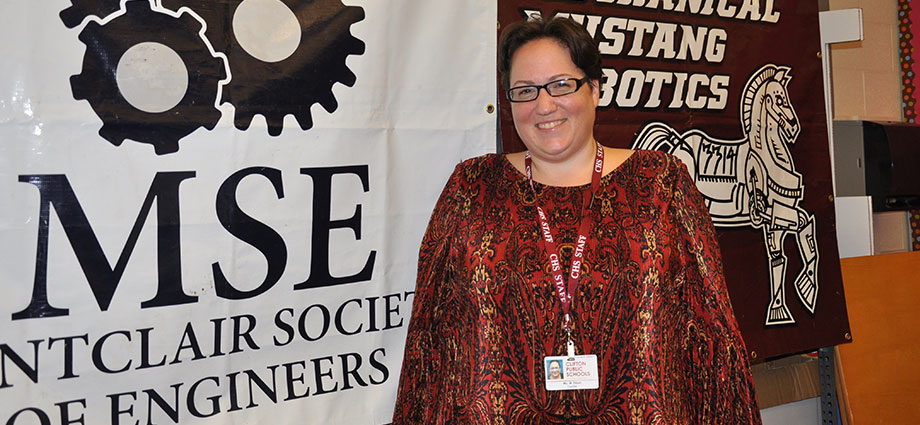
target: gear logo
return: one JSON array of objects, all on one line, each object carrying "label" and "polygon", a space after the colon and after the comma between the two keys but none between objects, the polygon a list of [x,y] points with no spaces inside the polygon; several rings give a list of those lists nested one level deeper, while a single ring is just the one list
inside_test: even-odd
[{"label": "gear logo", "polygon": [[[331,88],[336,82],[352,87],[357,78],[345,64],[346,56],[364,54],[365,44],[350,34],[351,25],[364,19],[364,9],[345,5],[336,0],[72,0],[72,5],[59,14],[64,25],[72,29],[89,19],[78,38],[87,46],[81,73],[70,78],[74,99],[87,101],[103,122],[99,135],[117,146],[128,140],[152,145],[157,155],[178,152],[180,140],[201,127],[213,130],[222,115],[217,105],[228,103],[234,107],[234,125],[241,130],[249,129],[255,114],[264,116],[270,136],[281,135],[286,115],[292,115],[304,131],[313,127],[311,105],[318,103],[330,114],[339,107]],[[150,60],[173,64],[171,73],[149,73]],[[263,22],[277,16],[274,34],[266,36]],[[158,80],[137,92],[137,80]],[[149,88],[167,85],[163,90]]]},{"label": "gear logo", "polygon": [[[149,3],[141,1],[126,2],[125,13],[102,25],[94,21],[88,23],[78,37],[88,47],[84,59],[82,73],[70,78],[74,99],[87,100],[103,122],[99,135],[118,147],[127,139],[153,145],[156,154],[161,155],[178,151],[178,141],[200,127],[214,129],[221,115],[213,103],[218,93],[219,81],[225,78],[223,62],[210,54],[198,35],[200,23],[187,14],[176,17],[151,10]],[[142,43],[158,43],[171,48],[185,64],[196,64],[195,72],[189,72],[188,86],[182,99],[173,107],[161,112],[152,112],[135,107],[125,99],[117,81],[117,64],[129,49]]]}]

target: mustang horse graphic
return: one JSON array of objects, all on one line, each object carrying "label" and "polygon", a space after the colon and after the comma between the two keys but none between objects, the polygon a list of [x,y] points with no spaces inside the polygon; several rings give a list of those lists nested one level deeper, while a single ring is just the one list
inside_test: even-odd
[{"label": "mustang horse graphic", "polygon": [[785,303],[786,256],[783,245],[786,235],[794,233],[803,266],[794,282],[796,293],[803,306],[814,315],[818,289],[817,270],[819,255],[815,242],[815,217],[799,205],[803,198],[804,185],[801,174],[796,171],[788,146],[794,143],[800,131],[799,121],[789,99],[787,86],[791,78],[789,67],[768,64],[756,71],[745,84],[740,109],[744,138],[737,140],[722,140],[711,137],[699,129],[691,129],[681,134],[667,124],[656,122],[646,125],[633,143],[633,148],[660,150],[672,153],[685,163],[703,196],[716,226],[725,227],[749,226],[762,229],[770,271],[770,297],[764,325],[769,326],[796,323]]}]

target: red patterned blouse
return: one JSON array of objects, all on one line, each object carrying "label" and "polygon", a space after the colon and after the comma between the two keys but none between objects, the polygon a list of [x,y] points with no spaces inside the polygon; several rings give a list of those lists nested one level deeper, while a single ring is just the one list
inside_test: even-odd
[{"label": "red patterned blouse", "polygon": [[572,304],[573,338],[580,354],[596,354],[600,377],[599,390],[547,391],[544,384],[543,357],[564,355],[566,342],[560,301],[556,295],[534,203],[545,209],[567,275],[582,213],[582,196],[589,186],[566,188],[535,184],[536,200],[525,177],[501,155],[485,155],[459,164],[446,185],[435,208],[421,246],[416,290],[394,416],[394,424],[760,424],[760,418],[745,350],[724,283],[721,260],[714,230],[703,200],[682,163],[671,155],[653,151],[638,151],[603,179],[589,212],[593,218],[581,279]]}]

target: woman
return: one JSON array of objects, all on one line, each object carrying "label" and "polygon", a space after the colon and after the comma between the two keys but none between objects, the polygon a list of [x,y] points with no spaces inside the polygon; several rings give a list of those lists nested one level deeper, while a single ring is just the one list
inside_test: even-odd
[{"label": "woman", "polygon": [[[487,155],[459,163],[440,196],[421,246],[417,286],[393,424],[666,424],[689,423],[728,424],[761,423],[744,348],[729,302],[712,223],[692,180],[679,160],[661,152],[602,148],[592,135],[602,70],[596,43],[580,25],[564,18],[515,24],[506,28],[500,43],[499,65],[516,129],[528,150],[523,153]],[[585,369],[576,374],[596,380],[570,390],[548,382],[544,368],[554,357],[584,360]],[[565,383],[572,378],[567,366]]]}]

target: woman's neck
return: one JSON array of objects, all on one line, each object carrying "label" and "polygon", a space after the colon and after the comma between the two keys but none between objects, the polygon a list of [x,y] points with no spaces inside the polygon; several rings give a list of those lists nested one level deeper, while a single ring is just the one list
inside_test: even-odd
[{"label": "woman's neck", "polygon": [[591,182],[597,143],[593,140],[577,152],[562,160],[554,160],[550,158],[542,158],[535,155],[531,155],[534,181],[547,185],[564,187],[585,185]]},{"label": "woman's neck", "polygon": [[[573,164],[575,170],[570,172],[562,169],[560,166],[557,171],[552,167],[553,163],[544,166],[543,168],[548,168],[548,176],[543,175],[537,171],[538,166],[534,166],[535,175],[534,180],[539,183],[551,186],[562,187],[581,186],[590,183],[591,173],[593,171],[594,151],[592,150],[591,155],[587,161],[592,161],[583,165]],[[632,155],[634,151],[629,149],[624,149],[604,147],[604,164],[602,175],[606,175],[616,169]],[[524,157],[527,152],[518,152],[504,155],[507,159],[521,174],[525,174]],[[555,179],[552,177],[559,176],[575,176],[575,177],[568,179]],[[580,178],[574,175],[579,172],[584,173]]]}]

